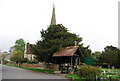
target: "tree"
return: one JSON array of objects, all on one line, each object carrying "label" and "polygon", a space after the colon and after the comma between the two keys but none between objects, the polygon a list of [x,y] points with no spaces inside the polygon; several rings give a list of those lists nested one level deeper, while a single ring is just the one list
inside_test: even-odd
[{"label": "tree", "polygon": [[43,29],[40,31],[42,40],[37,41],[36,46],[37,47],[32,47],[32,49],[35,54],[37,59],[40,61],[48,62],[52,62],[53,61],[52,59],[52,55],[56,52],[62,47],[71,46],[76,44],[76,45],[80,43],[82,41],[82,37],[81,39],[78,35],[68,32],[67,27],[66,29],[63,25],[59,24],[57,25],[50,25],[47,30],[43,30]]},{"label": "tree", "polygon": [[20,51],[22,53],[22,57],[24,57],[25,45],[25,41],[21,38],[15,41],[15,45],[12,47],[11,48],[15,50],[13,51]]},{"label": "tree", "polygon": [[120,50],[119,48],[118,55],[118,68],[120,68]]},{"label": "tree", "polygon": [[79,45],[79,46],[81,50],[81,52],[82,52],[84,57],[91,57],[91,49],[88,48],[91,46],[85,46],[87,47],[83,46],[83,44]]},{"label": "tree", "polygon": [[92,56],[95,63],[99,63],[100,61],[100,57],[102,53],[98,51],[96,51],[92,53]]},{"label": "tree", "polygon": [[20,51],[13,51],[12,55],[10,59],[10,60],[17,63],[21,63],[25,61],[26,59],[25,60],[22,56],[22,52]]},{"label": "tree", "polygon": [[112,46],[106,46],[104,49],[104,50],[101,55],[101,62],[104,63],[109,63],[115,66],[115,67],[119,67],[119,63],[120,63],[119,61],[120,51],[118,48],[111,45]]},{"label": "tree", "polygon": [[2,53],[0,49],[0,65],[2,62]]},{"label": "tree", "polygon": [[1,57],[1,62],[4,63],[8,62],[7,61],[6,59],[9,53],[6,51],[5,51],[1,53],[2,59]]},{"label": "tree", "polygon": [[94,63],[93,59],[91,55],[91,48],[90,50],[88,45],[87,47],[83,46],[83,44],[82,44],[80,45],[79,45],[81,52],[83,56],[84,57],[80,60],[83,62],[88,65],[94,65]]}]

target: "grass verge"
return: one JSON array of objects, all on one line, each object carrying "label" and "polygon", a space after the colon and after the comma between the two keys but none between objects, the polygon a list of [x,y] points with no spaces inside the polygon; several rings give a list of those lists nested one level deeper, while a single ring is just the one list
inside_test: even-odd
[{"label": "grass verge", "polygon": [[74,81],[85,81],[85,78],[82,77],[75,74],[69,74],[64,77],[66,78],[72,78],[73,80]]},{"label": "grass verge", "polygon": [[9,66],[16,67],[29,70],[40,72],[45,72],[46,73],[53,74],[55,72],[52,70],[48,70],[35,68],[31,68],[22,66],[13,65],[3,64]]}]

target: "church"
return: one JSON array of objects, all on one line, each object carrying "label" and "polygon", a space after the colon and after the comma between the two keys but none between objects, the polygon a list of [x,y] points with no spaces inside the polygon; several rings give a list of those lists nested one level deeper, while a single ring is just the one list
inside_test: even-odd
[{"label": "church", "polygon": [[[33,52],[31,50],[31,46],[30,48],[31,45],[34,46],[36,45],[34,44],[27,43],[25,46],[25,49],[24,58],[27,58],[29,60],[34,60],[35,56]],[[52,15],[50,25],[56,25],[56,21],[55,12],[55,6],[53,4],[53,8]]]},{"label": "church", "polygon": [[[54,60],[55,62],[53,63],[58,64],[65,64],[66,63],[70,65],[68,66],[79,65],[80,64],[82,56],[82,52],[80,50],[79,46],[75,45],[73,46],[63,47],[57,52],[53,54],[53,58],[56,60]],[[34,56],[34,52],[33,54],[30,47],[32,45],[33,46],[37,46],[35,44],[31,44],[27,43],[25,48],[25,52],[24,57],[27,58],[29,59],[27,60],[34,60],[35,54]],[[52,15],[50,25],[57,25],[56,22],[55,10],[55,6],[53,4],[53,8]]]}]

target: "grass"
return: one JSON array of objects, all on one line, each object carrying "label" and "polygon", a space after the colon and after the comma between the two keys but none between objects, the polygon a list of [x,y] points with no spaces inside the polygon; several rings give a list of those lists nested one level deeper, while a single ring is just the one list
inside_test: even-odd
[{"label": "grass", "polygon": [[110,71],[109,73],[109,69],[105,68],[100,69],[103,71],[105,70],[107,72],[97,77],[102,77],[106,79],[108,79],[111,74],[111,78],[114,79],[120,79],[120,76],[118,74],[117,76],[117,71],[120,70],[120,69],[110,69]]},{"label": "grass", "polygon": [[16,67],[29,70],[40,72],[45,72],[46,73],[53,74],[55,72],[52,70],[48,70],[35,68],[31,68],[22,66],[12,65],[4,64],[8,66]]},{"label": "grass", "polygon": [[85,81],[86,79],[82,77],[75,74],[69,74],[64,77],[66,78],[72,78],[73,80],[74,81]]},{"label": "grass", "polygon": [[[106,72],[105,74],[101,74],[101,75],[96,77],[100,78],[101,77],[107,80],[108,78],[109,80],[109,75],[113,75],[111,77],[113,81],[115,80],[118,81],[115,79],[120,79],[120,78],[119,74],[118,76],[116,72],[119,70],[120,70],[120,69],[114,69],[110,69],[110,72],[108,71],[109,69],[105,68],[100,69],[103,71],[105,70]],[[68,74],[68,75],[64,77],[69,78],[73,78],[74,80],[75,81],[85,81],[87,80],[83,77],[79,76],[75,74]]]},{"label": "grass", "polygon": [[81,77],[75,74],[69,74],[64,77],[69,78],[70,78],[70,77],[74,79],[81,79]]}]

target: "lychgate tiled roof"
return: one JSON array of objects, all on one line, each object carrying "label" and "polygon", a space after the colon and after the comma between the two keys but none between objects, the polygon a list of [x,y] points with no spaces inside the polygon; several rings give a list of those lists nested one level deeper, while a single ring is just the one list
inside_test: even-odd
[{"label": "lychgate tiled roof", "polygon": [[64,56],[73,56],[74,52],[75,53],[78,48],[78,46],[69,46],[67,47],[61,48],[59,51],[53,54],[53,57]]}]

